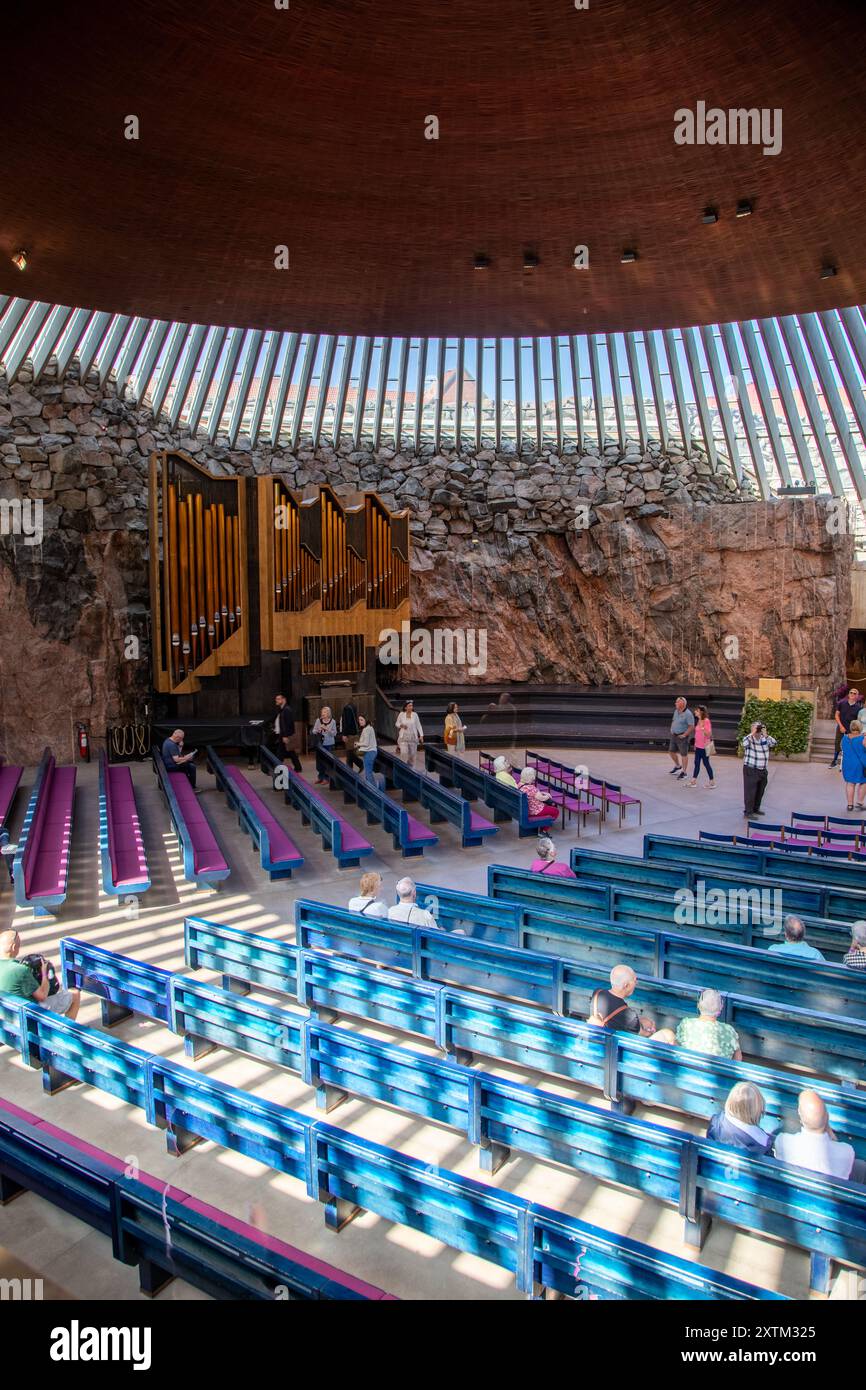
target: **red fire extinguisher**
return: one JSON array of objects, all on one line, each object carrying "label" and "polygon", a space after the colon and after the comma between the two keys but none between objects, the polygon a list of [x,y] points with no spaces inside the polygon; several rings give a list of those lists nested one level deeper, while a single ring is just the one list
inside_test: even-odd
[{"label": "red fire extinguisher", "polygon": [[86,725],[79,722],[76,726],[78,752],[79,758],[83,761],[90,762],[90,751],[89,736]]}]

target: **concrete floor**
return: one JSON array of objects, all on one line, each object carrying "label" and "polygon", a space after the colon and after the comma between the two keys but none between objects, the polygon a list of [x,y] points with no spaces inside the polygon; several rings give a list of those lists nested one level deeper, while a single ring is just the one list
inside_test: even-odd
[{"label": "concrete floor", "polygon": [[[146,1125],[142,1113],[90,1087],[73,1087],[51,1098],[43,1096],[38,1077],[6,1049],[0,1051],[0,1094],[239,1217],[244,1218],[406,1299],[517,1299],[509,1273],[367,1212],[338,1236],[325,1229],[322,1211],[296,1181],[213,1144],[201,1144],[180,1159],[167,1156],[163,1135]],[[298,895],[341,905],[356,891],[357,870],[339,872],[316,838],[272,792],[275,811],[307,856],[291,883],[269,883],[224,799],[201,769],[202,798],[233,871],[218,893],[202,892],[184,882],[175,838],[148,764],[133,769],[153,885],[134,919],[99,887],[97,843],[98,808],[96,767],[79,768],[69,895],[59,918],[35,920],[29,911],[16,909],[7,880],[0,886],[0,927],[15,922],[27,952],[43,952],[58,960],[60,938],[71,934],[170,969],[183,971],[183,915],[193,912],[274,937],[292,939],[292,902]],[[717,788],[674,782],[667,754],[640,752],[592,753],[550,749],[572,765],[583,761],[643,800],[643,823],[618,830],[612,820],[599,837],[590,825],[581,840],[588,846],[639,854],[644,830],[696,837],[698,830],[742,831],[741,765],[732,757],[716,758]],[[137,1275],[112,1261],[107,1240],[28,1193],[0,1211],[0,1271],[25,1269],[46,1280],[46,1297],[137,1298]],[[652,1199],[531,1158],[518,1158],[484,1181],[673,1253],[684,1255],[678,1214]],[[507,823],[485,847],[463,851],[453,827],[437,826],[440,843],[420,860],[403,862],[380,827],[365,829],[376,850],[366,863],[384,873],[389,901],[395,879],[408,871],[426,881],[483,893],[488,862],[528,866],[534,846]],[[465,1175],[480,1177],[476,1153],[459,1133],[371,1102],[350,1099],[330,1117],[339,1126]],[[719,1225],[712,1230],[700,1260],[708,1266],[803,1299],[808,1291],[808,1258],[802,1252]],[[841,779],[818,764],[772,764],[766,806],[767,820],[786,819],[790,811],[845,813]],[[315,1113],[314,1094],[298,1077],[251,1058],[220,1049],[189,1066],[307,1113]],[[113,1031],[119,1037],[162,1055],[184,1062],[181,1040],[159,1024],[132,1018]],[[485,1068],[597,1102],[598,1098],[573,1086],[485,1062]],[[348,1020],[345,1026],[427,1052],[421,1041]],[[35,770],[27,769],[11,826],[13,840],[20,829]],[[700,1126],[668,1112],[639,1109],[636,1113],[697,1132]],[[99,1028],[99,1003],[87,997],[79,1020]],[[202,1296],[177,1280],[160,1297],[174,1299]],[[562,858],[575,840],[574,827],[555,835]],[[832,1297],[850,1296],[850,1280],[839,1276]],[[365,821],[352,806],[346,813],[361,829]],[[252,783],[266,789],[266,780],[256,771]]]}]

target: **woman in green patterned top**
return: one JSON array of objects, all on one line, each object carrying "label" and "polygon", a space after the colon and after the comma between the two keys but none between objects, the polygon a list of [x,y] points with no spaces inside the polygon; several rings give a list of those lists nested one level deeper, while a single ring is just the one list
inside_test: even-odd
[{"label": "woman in green patterned top", "polygon": [[742,1060],[742,1053],[737,1033],[732,1026],[718,1020],[723,1007],[722,996],[715,988],[702,991],[697,1003],[698,1017],[682,1020],[677,1029],[676,1038],[678,1044],[690,1050],[733,1060]]}]

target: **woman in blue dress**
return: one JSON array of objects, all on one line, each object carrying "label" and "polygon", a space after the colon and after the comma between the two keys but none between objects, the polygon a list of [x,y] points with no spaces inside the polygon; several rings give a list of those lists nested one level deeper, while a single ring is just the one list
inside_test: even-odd
[{"label": "woman in blue dress", "polygon": [[863,798],[866,781],[866,754],[863,731],[860,721],[855,719],[851,722],[848,733],[843,736],[841,742],[842,766],[842,777],[846,787],[848,811],[864,809]]}]

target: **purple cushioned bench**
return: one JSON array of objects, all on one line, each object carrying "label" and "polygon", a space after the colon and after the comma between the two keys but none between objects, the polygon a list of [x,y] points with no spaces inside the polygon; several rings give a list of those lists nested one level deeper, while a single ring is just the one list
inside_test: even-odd
[{"label": "purple cushioned bench", "polygon": [[46,915],[49,908],[59,906],[66,898],[70,854],[76,771],[74,767],[58,767],[52,754],[46,749],[42,759],[22,832],[22,842],[16,855],[14,875],[16,900],[22,906],[31,906],[37,915]]},{"label": "purple cushioned bench", "polygon": [[[234,788],[242,822],[259,844],[262,865],[271,878],[290,877],[293,870],[304,864],[304,856],[284,828],[277,820],[241,770],[235,766],[222,763],[209,748],[210,761],[219,781],[222,776]],[[267,833],[263,838],[260,833],[261,829]]]},{"label": "purple cushioned bench", "polygon": [[[289,784],[298,786],[303,792],[303,796],[316,805],[333,826],[331,848],[341,867],[355,867],[360,861],[360,857],[372,853],[374,847],[301,775],[291,771],[289,775]],[[320,828],[312,818],[315,828],[321,833]]]},{"label": "purple cushioned bench", "polygon": [[[227,1233],[227,1245],[231,1248],[231,1236],[235,1235],[322,1277],[365,1299],[379,1301],[398,1301],[395,1296],[325,1262],[254,1226],[227,1213],[196,1197],[141,1170],[137,1170],[135,1180],[144,1186],[204,1217]],[[57,1140],[62,1145],[118,1175],[127,1176],[129,1159],[122,1159],[10,1102],[0,1099],[0,1112],[12,1119],[28,1125],[49,1139]]]},{"label": "purple cushioned bench", "polygon": [[211,826],[187,777],[181,772],[167,773],[166,778],[173,792],[188,835],[192,856],[191,875],[195,880],[211,884],[228,877],[229,867],[219,846]]},{"label": "purple cushioned bench", "polygon": [[109,765],[103,751],[100,755],[100,817],[103,881],[104,891],[115,894],[137,894],[145,891],[151,886],[130,768],[125,765]]},{"label": "purple cushioned bench", "polygon": [[8,838],[8,832],[5,827],[14,802],[23,772],[22,767],[7,765],[0,765],[0,844],[5,843]]}]

